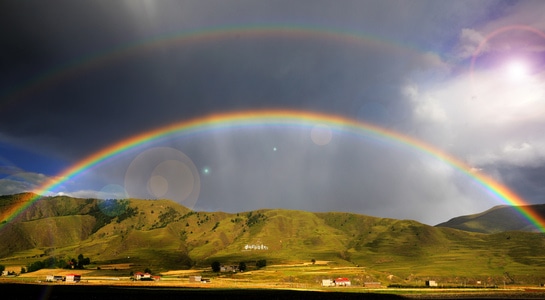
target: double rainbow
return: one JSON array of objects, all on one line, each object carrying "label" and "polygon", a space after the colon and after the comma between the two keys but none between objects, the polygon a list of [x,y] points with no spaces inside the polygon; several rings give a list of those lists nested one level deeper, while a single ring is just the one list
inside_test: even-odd
[{"label": "double rainbow", "polygon": [[[527,207],[527,203],[508,188],[481,173],[472,172],[470,166],[450,155],[421,141],[384,128],[342,117],[305,111],[281,110],[264,110],[233,112],[211,115],[183,121],[142,133],[120,141],[89,156],[59,174],[58,179],[45,184],[35,191],[38,195],[47,193],[69,179],[74,178],[86,170],[108,159],[113,159],[123,152],[143,144],[165,138],[172,134],[196,132],[228,126],[250,126],[254,124],[285,124],[298,126],[304,124],[324,124],[340,130],[353,132],[381,139],[388,140],[434,157],[452,166],[468,176],[503,203],[513,206],[540,231],[545,232],[545,221],[537,214]],[[395,51],[407,51],[416,55],[422,55],[422,51],[395,42],[364,34],[324,28],[305,27],[298,25],[271,25],[250,25],[234,27],[222,27],[168,34],[112,48],[102,52],[92,53],[40,74],[16,86],[0,97],[0,107],[21,102],[25,97],[89,71],[103,66],[168,47],[197,43],[202,43],[241,37],[248,38],[277,37],[301,39],[318,39],[354,45],[378,47]],[[37,201],[41,196],[30,196],[18,206],[0,216],[0,229]],[[471,62],[473,67],[476,54]]]}]

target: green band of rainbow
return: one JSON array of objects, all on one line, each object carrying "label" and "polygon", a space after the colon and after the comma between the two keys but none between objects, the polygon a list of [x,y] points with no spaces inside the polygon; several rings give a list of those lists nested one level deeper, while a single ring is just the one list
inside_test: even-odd
[{"label": "green band of rainbow", "polygon": [[[58,177],[63,179],[46,183],[35,192],[39,195],[46,194],[67,180],[75,177],[86,170],[104,161],[133,148],[165,138],[173,134],[187,134],[217,128],[271,124],[301,125],[306,124],[324,124],[341,131],[352,132],[390,141],[436,158],[464,173],[473,180],[502,202],[506,204],[515,206],[519,213],[535,226],[541,232],[545,232],[545,222],[543,218],[528,207],[526,202],[507,187],[500,184],[484,174],[472,172],[470,166],[450,155],[432,146],[421,141],[394,131],[344,117],[307,111],[285,110],[251,110],[216,114],[183,121],[142,133],[123,140],[101,150],[85,158],[64,171]],[[11,221],[40,198],[40,196],[34,196],[27,199],[19,206],[6,213],[2,216],[2,227]]]}]

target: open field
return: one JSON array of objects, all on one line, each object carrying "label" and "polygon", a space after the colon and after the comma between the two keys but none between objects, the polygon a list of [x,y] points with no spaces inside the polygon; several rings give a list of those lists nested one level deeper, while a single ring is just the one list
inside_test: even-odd
[{"label": "open field", "polygon": [[[319,265],[306,263],[285,265],[270,265],[263,269],[239,273],[222,272],[214,273],[208,269],[174,270],[160,273],[162,279],[155,281],[132,281],[127,271],[133,267],[129,265],[110,265],[100,270],[93,269],[81,270],[45,269],[15,277],[0,277],[1,291],[10,291],[20,299],[36,299],[41,298],[68,299],[77,294],[79,299],[128,299],[143,296],[165,299],[183,298],[194,299],[205,297],[213,297],[223,299],[240,299],[240,297],[259,297],[265,299],[307,298],[322,299],[359,299],[363,296],[367,299],[471,299],[479,298],[494,299],[545,299],[545,288],[536,286],[508,285],[493,288],[477,287],[465,287],[451,283],[447,286],[435,288],[426,288],[423,282],[414,282],[419,287],[391,288],[388,282],[382,282],[381,288],[365,288],[363,282],[373,280],[372,273],[361,267],[332,267],[321,261]],[[353,284],[349,287],[321,287],[321,279],[341,277],[349,277]],[[81,282],[75,283],[64,282],[46,283],[45,279],[47,275],[55,275],[64,276],[71,273],[81,274]],[[207,283],[199,283],[189,282],[189,276],[201,275],[212,280]]]},{"label": "open field", "polygon": [[305,299],[309,298],[318,299],[394,299],[545,299],[545,288],[520,287],[505,289],[427,289],[423,288],[417,289],[367,289],[359,287],[317,288],[304,288],[295,286],[281,285],[274,286],[268,285],[247,283],[238,285],[224,281],[206,284],[193,284],[174,280],[155,282],[138,282],[101,280],[97,279],[78,283],[43,283],[12,279],[1,279],[0,285],[3,292],[16,296],[16,299],[72,299],[76,296],[80,300],[91,299],[129,299],[147,297],[167,300],[172,299],[201,299],[209,297],[220,299],[238,299],[245,297],[268,299]]}]

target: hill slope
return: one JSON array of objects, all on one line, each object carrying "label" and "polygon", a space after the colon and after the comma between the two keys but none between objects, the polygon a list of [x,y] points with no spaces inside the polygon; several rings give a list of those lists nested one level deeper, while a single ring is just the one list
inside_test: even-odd
[{"label": "hill slope", "polygon": [[[507,232],[484,234],[443,227],[432,227],[415,221],[390,219],[339,212],[317,213],[279,209],[270,209],[236,213],[193,211],[169,200],[113,200],[79,199],[64,197],[44,197],[22,213],[14,221],[0,225],[0,263],[18,260],[28,263],[50,257],[74,258],[81,253],[98,263],[126,263],[137,266],[150,266],[157,271],[190,268],[194,266],[210,266],[211,261],[236,264],[241,261],[250,262],[265,259],[270,263],[299,263],[314,260],[329,261],[331,266],[364,266],[382,274],[395,274],[399,279],[418,275],[451,276],[489,275],[502,275],[505,271],[527,274],[542,274],[545,269],[545,237],[539,233],[525,232]],[[0,206],[5,208],[11,203],[21,203],[3,195]],[[13,195],[19,199],[22,195]]]},{"label": "hill slope", "polygon": [[508,231],[523,231],[536,232],[537,230],[534,224],[533,224],[521,214],[520,209],[525,210],[529,209],[541,216],[543,218],[545,218],[545,204],[541,204],[539,205],[531,205],[522,207],[506,206],[496,206],[484,212],[477,214],[457,217],[443,223],[436,225],[436,227],[448,227],[467,231],[485,233],[496,233]]}]

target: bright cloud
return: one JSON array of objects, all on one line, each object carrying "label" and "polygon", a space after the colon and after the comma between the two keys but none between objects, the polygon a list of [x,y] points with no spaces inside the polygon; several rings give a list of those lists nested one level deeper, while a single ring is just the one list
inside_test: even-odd
[{"label": "bright cloud", "polygon": [[545,145],[542,140],[534,143],[522,142],[513,142],[505,144],[502,146],[495,149],[489,149],[480,153],[470,156],[469,159],[473,164],[488,165],[492,165],[500,163],[507,164],[519,167],[540,167],[545,161]]},{"label": "bright cloud", "polygon": [[[409,84],[405,89],[405,95],[413,104],[413,117],[416,127],[425,127],[435,123],[434,131],[420,130],[421,138],[428,140],[437,140],[439,135],[449,150],[461,156],[475,165],[503,163],[518,166],[528,166],[543,162],[543,145],[545,145],[545,137],[542,133],[542,129],[545,124],[545,89],[539,75],[517,74],[517,80],[513,80],[511,70],[505,70],[505,66],[499,66],[492,70],[476,71],[471,75],[465,74],[431,86]],[[520,76],[524,76],[524,80],[520,80]]]},{"label": "bright cloud", "polygon": [[434,99],[432,95],[428,94],[421,94],[416,86],[407,86],[404,90],[404,94],[412,101],[413,105],[413,112],[415,120],[421,122],[442,123],[447,121],[447,114],[436,99]]}]

